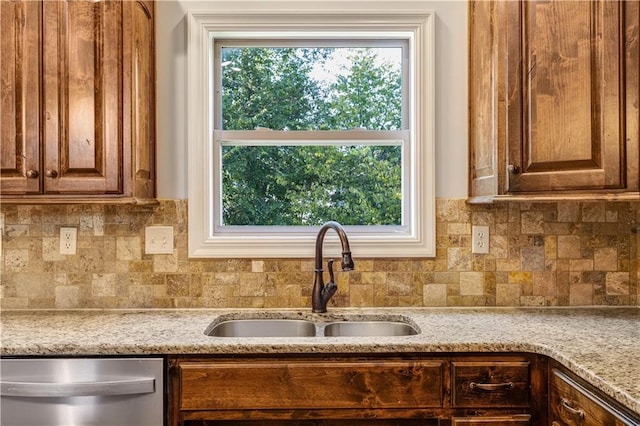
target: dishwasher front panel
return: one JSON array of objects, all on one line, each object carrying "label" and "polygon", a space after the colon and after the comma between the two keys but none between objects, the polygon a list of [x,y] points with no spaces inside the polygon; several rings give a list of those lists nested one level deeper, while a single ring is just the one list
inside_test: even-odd
[{"label": "dishwasher front panel", "polygon": [[0,425],[5,426],[164,426],[163,358],[52,358],[10,359],[2,358],[0,362]]}]

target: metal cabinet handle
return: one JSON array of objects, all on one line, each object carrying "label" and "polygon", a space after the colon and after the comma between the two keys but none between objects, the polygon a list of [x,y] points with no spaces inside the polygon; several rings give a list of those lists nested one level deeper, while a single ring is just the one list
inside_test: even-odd
[{"label": "metal cabinet handle", "polygon": [[31,169],[26,172],[26,177],[32,179],[36,178],[39,176],[39,172],[37,170]]},{"label": "metal cabinet handle", "polygon": [[102,396],[125,395],[151,393],[155,391],[155,378],[143,378],[117,381],[107,381],[64,383],[38,382],[20,382],[4,381],[0,382],[0,396],[26,397],[65,397],[88,396]]},{"label": "metal cabinet handle", "polygon": [[561,404],[562,408],[570,414],[574,416],[576,416],[582,419],[586,416],[583,410],[572,407],[567,399],[563,398],[561,400]]},{"label": "metal cabinet handle", "polygon": [[58,172],[55,170],[49,169],[45,172],[45,176],[49,178],[55,178],[58,176]]},{"label": "metal cabinet handle", "polygon": [[491,383],[479,383],[471,382],[469,385],[470,389],[478,389],[486,391],[497,391],[509,389],[513,388],[513,383],[511,382],[493,384]]}]

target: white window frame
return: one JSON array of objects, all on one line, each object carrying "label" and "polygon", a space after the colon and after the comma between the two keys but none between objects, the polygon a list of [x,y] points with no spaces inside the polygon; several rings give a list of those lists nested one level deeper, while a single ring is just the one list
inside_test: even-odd
[{"label": "white window frame", "polygon": [[[213,104],[215,97],[215,84],[212,69],[214,61],[214,42],[215,38],[236,39],[252,34],[258,37],[353,38],[380,38],[381,32],[391,37],[406,37],[409,44],[410,65],[408,90],[410,94],[407,141],[403,143],[403,192],[403,219],[400,227],[345,226],[354,257],[435,257],[435,152],[434,13],[413,2],[378,1],[374,2],[324,1],[290,2],[263,0],[259,2],[216,1],[205,11],[189,11],[187,15],[188,29],[187,58],[188,186],[189,207],[188,252],[192,258],[296,258],[313,257],[315,236],[319,227],[221,227],[216,224],[220,216],[216,211],[215,197],[221,193],[214,183],[221,140],[215,141]],[[326,244],[340,247],[330,233]],[[334,253],[330,246],[326,253]],[[340,138],[339,132],[331,132]]]}]

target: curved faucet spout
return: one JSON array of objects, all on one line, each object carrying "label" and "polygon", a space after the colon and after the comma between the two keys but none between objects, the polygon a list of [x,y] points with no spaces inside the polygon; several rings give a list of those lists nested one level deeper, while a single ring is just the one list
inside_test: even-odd
[{"label": "curved faucet spout", "polygon": [[329,229],[335,230],[340,240],[342,247],[342,257],[341,264],[342,270],[347,271],[354,269],[354,263],[352,258],[348,239],[346,233],[341,225],[337,222],[333,221],[329,221],[322,226],[317,234],[315,246],[315,267],[314,272],[315,276],[312,294],[312,311],[315,313],[322,313],[327,311],[327,304],[330,299],[337,290],[337,285],[334,281],[333,266],[333,260],[328,260],[328,267],[330,276],[330,280],[325,286],[324,282],[322,265],[323,259],[323,250],[322,250],[324,238]]}]

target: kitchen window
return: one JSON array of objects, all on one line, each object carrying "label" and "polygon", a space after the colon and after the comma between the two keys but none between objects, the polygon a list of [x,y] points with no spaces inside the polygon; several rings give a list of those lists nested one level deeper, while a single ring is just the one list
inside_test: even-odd
[{"label": "kitchen window", "polygon": [[353,254],[360,257],[426,257],[435,255],[434,185],[433,12],[396,8],[394,2],[375,2],[376,8],[349,1],[331,8],[325,3],[306,2],[306,9],[294,11],[282,3],[267,1],[247,12],[232,2],[214,3],[215,10],[189,13],[188,70],[189,226],[189,253],[191,257],[313,257],[315,233],[328,219],[341,222],[349,233]]}]

